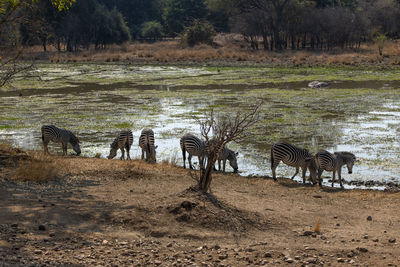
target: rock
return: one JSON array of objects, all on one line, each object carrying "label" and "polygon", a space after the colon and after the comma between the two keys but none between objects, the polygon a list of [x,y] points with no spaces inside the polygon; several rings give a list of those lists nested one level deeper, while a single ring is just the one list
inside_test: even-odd
[{"label": "rock", "polygon": [[372,216],[368,216],[367,219],[367,221],[372,221]]},{"label": "rock", "polygon": [[310,236],[315,232],[311,231],[305,231],[303,234],[303,236]]},{"label": "rock", "polygon": [[223,260],[228,258],[228,255],[224,254],[225,255],[219,255],[218,259],[219,258],[221,260]]},{"label": "rock", "polygon": [[390,238],[389,241],[389,243],[395,243],[396,241],[396,239],[394,238]]},{"label": "rock", "polygon": [[197,203],[192,202],[188,201],[183,201],[180,206],[186,210],[187,211],[189,211],[193,209],[193,208],[197,206]]},{"label": "rock", "polygon": [[47,228],[43,225],[39,225],[38,228],[40,231],[45,231],[46,229]]},{"label": "rock", "polygon": [[36,255],[42,254],[42,251],[38,249],[36,249],[35,251],[34,249],[34,254],[38,254]]},{"label": "rock", "polygon": [[361,252],[365,253],[368,252],[368,249],[363,247],[357,247],[356,249]]},{"label": "rock", "polygon": [[175,219],[179,222],[186,222],[190,221],[190,216],[187,214],[183,214]]},{"label": "rock", "polygon": [[16,223],[12,224],[11,225],[12,228],[17,228],[18,226],[18,224]]},{"label": "rock", "polygon": [[308,86],[308,87],[313,88],[318,88],[325,87],[329,85],[327,82],[313,81],[309,83]]},{"label": "rock", "polygon": [[370,238],[369,237],[366,233],[363,238],[366,239]]},{"label": "rock", "polygon": [[371,241],[375,242],[379,242],[379,240],[380,239],[376,238]]},{"label": "rock", "polygon": [[253,248],[249,247],[248,247],[244,250],[247,252],[252,252],[255,250]]},{"label": "rock", "polygon": [[104,245],[108,244],[109,242],[107,240],[103,240],[102,243]]},{"label": "rock", "polygon": [[293,263],[295,261],[291,258],[287,258],[286,257],[285,262],[289,263]]},{"label": "rock", "polygon": [[171,242],[167,244],[166,247],[172,247],[173,244]]},{"label": "rock", "polygon": [[217,243],[214,247],[215,251],[216,250],[222,249],[221,248]]},{"label": "rock", "polygon": [[337,262],[344,263],[345,261],[345,259],[343,258],[337,258]]},{"label": "rock", "polygon": [[293,258],[296,260],[297,260],[297,261],[301,259],[301,257],[297,255]]},{"label": "rock", "polygon": [[270,252],[266,252],[264,255],[264,257],[269,258],[273,257],[272,256]]},{"label": "rock", "polygon": [[165,236],[166,234],[165,232],[157,231],[152,231],[150,234],[151,237],[160,238]]}]

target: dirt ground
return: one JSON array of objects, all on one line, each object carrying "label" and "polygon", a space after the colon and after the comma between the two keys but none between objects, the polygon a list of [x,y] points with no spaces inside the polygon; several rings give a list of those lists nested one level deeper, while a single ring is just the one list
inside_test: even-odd
[{"label": "dirt ground", "polygon": [[[284,178],[276,182],[268,178],[248,178],[232,174],[215,173],[210,194],[202,194],[191,187],[197,183],[187,170],[166,163],[148,164],[138,160],[127,161],[71,157],[54,157],[50,160],[58,167],[57,177],[45,182],[22,182],[14,179],[16,170],[25,164],[26,159],[18,161],[20,167],[0,161],[0,260],[2,266],[172,266],[400,266],[400,211],[400,193],[360,190],[344,190],[314,187],[300,184]],[[265,173],[269,173],[268,165]]]}]

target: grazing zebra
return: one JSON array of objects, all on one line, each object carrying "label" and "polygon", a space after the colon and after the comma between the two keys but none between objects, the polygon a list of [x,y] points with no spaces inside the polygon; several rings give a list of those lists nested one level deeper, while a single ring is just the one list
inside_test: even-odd
[{"label": "grazing zebra", "polygon": [[296,173],[290,178],[293,179],[298,174],[300,166],[302,169],[302,173],[303,183],[305,183],[305,177],[307,169],[309,169],[311,178],[314,185],[316,182],[316,176],[317,168],[315,160],[307,149],[297,147],[288,143],[283,142],[279,142],[272,145],[271,150],[271,166],[273,177],[275,181],[277,180],[275,171],[280,162],[281,161],[289,166],[296,167]]},{"label": "grazing zebra", "polygon": [[180,145],[182,152],[183,158],[184,168],[186,168],[185,164],[186,156],[186,152],[188,153],[188,157],[189,165],[190,169],[193,169],[191,162],[192,155],[193,156],[198,156],[200,168],[203,168],[206,151],[206,143],[195,136],[191,134],[185,134],[180,140]]},{"label": "grazing zebra", "polygon": [[229,163],[231,167],[232,167],[234,171],[232,172],[236,173],[238,172],[238,168],[237,159],[238,152],[235,153],[235,152],[225,147],[224,147],[223,151],[220,154],[218,158],[218,170],[221,170],[221,159],[223,162],[223,172],[225,172],[226,162],[226,160],[229,160]]},{"label": "grazing zebra", "polygon": [[72,146],[74,151],[79,155],[81,154],[81,151],[79,143],[80,143],[79,139],[70,131],[68,130],[59,128],[53,125],[45,125],[41,127],[42,139],[45,153],[50,154],[48,150],[48,145],[50,141],[51,141],[62,144],[63,154],[63,155],[67,155],[67,151],[68,143],[71,143]]},{"label": "grazing zebra", "polygon": [[142,154],[141,158],[143,161],[145,152],[146,152],[146,161],[151,162],[156,162],[156,148],[159,146],[155,146],[155,141],[154,134],[153,130],[149,129],[143,129],[139,138],[139,146],[140,146],[142,150]]},{"label": "grazing zebra", "polygon": [[352,168],[356,159],[355,155],[349,152],[335,152],[333,154],[325,150],[321,150],[315,156],[318,168],[318,174],[319,184],[321,187],[322,183],[321,175],[324,170],[333,172],[332,183],[333,188],[335,179],[335,174],[337,171],[339,179],[340,187],[343,188],[341,176],[341,169],[343,165],[347,165],[348,173],[351,174],[352,172]]},{"label": "grazing zebra", "polygon": [[106,158],[111,159],[115,157],[117,153],[117,150],[120,149],[122,154],[120,159],[123,160],[125,157],[124,149],[126,149],[127,155],[127,159],[130,159],[130,155],[129,153],[131,146],[133,142],[133,135],[131,130],[122,130],[114,140],[110,146],[110,152],[108,157]]}]

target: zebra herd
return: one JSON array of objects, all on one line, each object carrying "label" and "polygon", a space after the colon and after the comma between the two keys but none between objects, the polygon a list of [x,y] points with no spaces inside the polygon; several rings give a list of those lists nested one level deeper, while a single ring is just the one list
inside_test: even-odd
[{"label": "zebra herd", "polygon": [[[321,150],[313,156],[308,150],[285,142],[277,142],[271,146],[271,167],[273,178],[276,182],[276,169],[281,161],[285,164],[296,168],[296,173],[290,178],[293,179],[298,174],[300,167],[302,171],[303,184],[306,182],[306,171],[309,170],[311,179],[313,184],[317,184],[317,179],[320,186],[322,185],[322,180],[321,176],[324,170],[333,172],[332,183],[334,187],[335,175],[337,171],[341,188],[343,188],[341,176],[341,170],[342,166],[346,165],[350,175],[352,172],[352,168],[356,159],[355,155],[349,152],[334,152],[333,154],[325,150]],[[41,129],[44,152],[49,154],[48,147],[49,141],[62,143],[63,155],[67,155],[67,148],[69,142],[72,146],[74,150],[79,156],[81,152],[79,139],[69,130],[59,128],[53,125],[44,125]],[[182,152],[184,169],[186,166],[186,153],[188,153],[189,168],[193,168],[191,161],[192,156],[198,156],[200,168],[203,168],[206,157],[206,142],[191,134],[185,134],[180,140],[180,145]],[[125,159],[125,149],[127,154],[127,159],[130,159],[129,151],[133,142],[133,135],[131,130],[124,130],[119,132],[113,141],[110,146],[110,152],[107,158],[112,160],[116,155],[119,148],[121,151],[121,160]],[[156,149],[153,129],[143,129],[139,138],[139,146],[142,151],[141,159],[151,162],[156,162]],[[223,172],[225,172],[226,162],[228,159],[230,165],[233,169],[234,174],[238,172],[237,157],[238,153],[224,147],[218,158],[218,167],[221,171],[221,160],[223,163]]]}]

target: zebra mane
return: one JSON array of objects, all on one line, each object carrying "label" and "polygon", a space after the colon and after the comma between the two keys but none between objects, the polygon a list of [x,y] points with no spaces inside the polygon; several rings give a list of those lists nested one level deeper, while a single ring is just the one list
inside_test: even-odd
[{"label": "zebra mane", "polygon": [[70,142],[73,144],[80,143],[79,139],[70,131],[68,131],[70,138]]},{"label": "zebra mane", "polygon": [[341,152],[334,152],[334,155],[338,156],[338,155],[347,160],[351,159],[356,160],[356,158],[354,154],[349,152],[343,151]]}]

